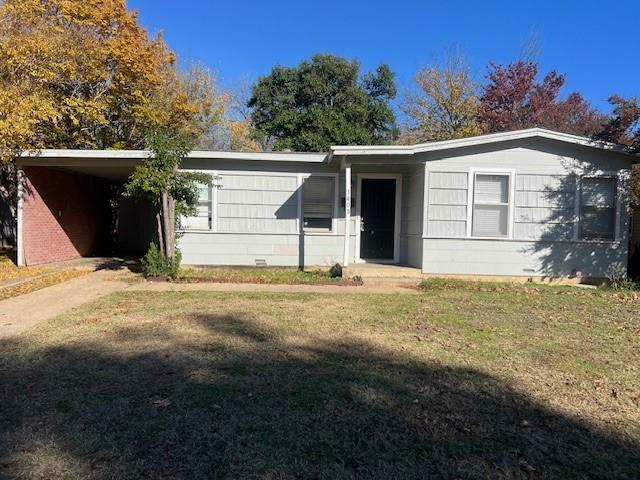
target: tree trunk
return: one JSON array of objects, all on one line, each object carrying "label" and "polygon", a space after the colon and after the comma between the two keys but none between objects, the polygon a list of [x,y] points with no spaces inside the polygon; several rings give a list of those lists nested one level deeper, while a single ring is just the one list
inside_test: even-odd
[{"label": "tree trunk", "polygon": [[163,192],[161,201],[163,236],[164,249],[163,252],[166,257],[170,258],[174,258],[174,245],[175,239],[173,234],[174,228],[172,225],[172,220],[173,216],[171,210],[171,202],[169,194],[167,192]]},{"label": "tree trunk", "polygon": [[162,217],[162,209],[160,209],[156,214],[157,224],[157,228],[159,247],[160,252],[164,253],[165,252],[164,243],[164,237]]},{"label": "tree trunk", "polygon": [[167,241],[169,245],[168,251],[168,255],[171,259],[175,257],[176,245],[176,241],[175,228],[176,224],[175,211],[175,199],[169,195],[167,200],[168,202],[168,217],[169,221],[167,231]]}]

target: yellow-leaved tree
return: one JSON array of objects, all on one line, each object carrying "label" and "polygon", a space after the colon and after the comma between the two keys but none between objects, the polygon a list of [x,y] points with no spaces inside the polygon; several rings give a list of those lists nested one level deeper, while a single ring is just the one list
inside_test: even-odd
[{"label": "yellow-leaved tree", "polygon": [[151,36],[138,24],[136,13],[127,9],[126,0],[6,0],[0,6],[0,160],[6,172],[17,152],[47,147],[58,148],[143,148],[147,132],[159,127],[170,126],[196,137],[204,135],[221,115],[224,100],[214,87],[213,77],[206,69],[195,67],[184,74],[177,69],[175,55],[170,51],[161,36]]},{"label": "yellow-leaved tree", "polygon": [[469,67],[460,53],[448,54],[440,65],[430,65],[419,70],[415,79],[416,87],[406,95],[401,107],[409,121],[400,138],[398,143],[414,143],[455,139],[482,134],[477,120],[480,104],[477,94],[478,86]]}]

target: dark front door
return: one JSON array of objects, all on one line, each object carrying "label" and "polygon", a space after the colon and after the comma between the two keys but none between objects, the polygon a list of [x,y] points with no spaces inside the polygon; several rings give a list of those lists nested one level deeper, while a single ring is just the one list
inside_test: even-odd
[{"label": "dark front door", "polygon": [[360,256],[365,259],[393,259],[394,255],[396,180],[392,179],[363,179],[361,186],[361,233]]}]

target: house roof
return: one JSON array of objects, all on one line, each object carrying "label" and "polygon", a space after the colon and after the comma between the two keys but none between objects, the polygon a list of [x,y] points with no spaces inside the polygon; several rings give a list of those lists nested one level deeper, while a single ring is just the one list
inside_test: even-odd
[{"label": "house roof", "polygon": [[538,128],[531,128],[522,130],[490,134],[451,140],[432,142],[413,145],[369,146],[331,146],[329,158],[336,156],[389,155],[414,155],[420,153],[460,148],[532,138],[544,138],[572,144],[632,155],[628,148],[618,144],[596,141],[590,138],[579,136]]},{"label": "house roof", "polygon": [[[622,145],[595,141],[589,138],[538,128],[491,134],[452,140],[432,142],[413,145],[332,146],[328,154],[322,153],[266,152],[251,152],[195,150],[188,155],[190,159],[252,161],[319,163],[330,163],[334,157],[375,156],[398,156],[407,158],[420,153],[499,143],[522,139],[537,138],[549,139],[561,142],[625,154],[636,160],[640,157],[631,153],[629,149]],[[51,164],[53,159],[57,159],[56,164],[72,165],[85,163],[100,164],[106,161],[112,166],[115,159],[121,163],[134,163],[151,155],[149,150],[85,150],[63,149],[43,149],[36,152],[26,152],[21,155],[22,164]]]}]

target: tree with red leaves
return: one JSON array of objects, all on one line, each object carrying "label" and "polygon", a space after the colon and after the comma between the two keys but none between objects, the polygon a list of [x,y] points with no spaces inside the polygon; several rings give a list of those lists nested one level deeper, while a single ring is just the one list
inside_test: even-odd
[{"label": "tree with red leaves", "polygon": [[609,102],[614,107],[610,118],[596,137],[600,140],[626,145],[640,152],[640,101],[636,98],[630,98],[626,99],[619,95],[613,95],[609,98]]},{"label": "tree with red leaves", "polygon": [[[594,137],[598,140],[625,145],[635,152],[640,153],[640,102],[636,97],[626,98],[619,95],[612,95],[608,100],[614,107],[609,119],[602,130]],[[632,171],[632,180],[631,199],[632,205],[636,208],[640,208],[640,165],[635,165]]]},{"label": "tree with red leaves", "polygon": [[554,70],[548,73],[541,82],[536,81],[540,70],[536,62],[519,60],[508,65],[491,64],[488,76],[489,82],[483,87],[479,119],[484,133],[491,133],[537,127],[541,127],[563,132],[581,135],[592,135],[600,131],[605,119],[581,94],[574,92],[570,94],[563,101],[559,98],[561,90],[565,83],[565,77]]}]

